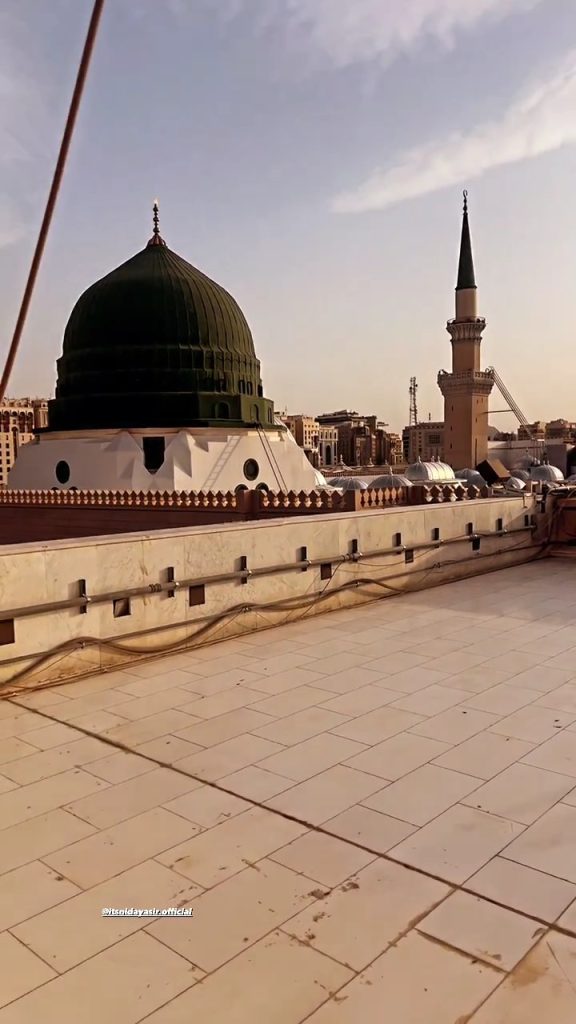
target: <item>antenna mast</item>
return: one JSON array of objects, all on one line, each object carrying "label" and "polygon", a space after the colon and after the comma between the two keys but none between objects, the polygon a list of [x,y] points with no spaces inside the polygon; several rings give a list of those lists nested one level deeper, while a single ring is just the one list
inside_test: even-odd
[{"label": "antenna mast", "polygon": [[409,426],[416,426],[418,422],[417,401],[417,390],[418,386],[415,377],[411,377],[410,380],[409,394],[410,398],[409,415]]}]

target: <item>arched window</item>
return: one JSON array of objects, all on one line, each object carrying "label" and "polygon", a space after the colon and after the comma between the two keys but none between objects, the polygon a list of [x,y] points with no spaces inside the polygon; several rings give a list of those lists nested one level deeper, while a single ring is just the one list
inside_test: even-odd
[{"label": "arched window", "polygon": [[144,436],[143,441],[144,464],[149,473],[153,474],[157,472],[163,464],[165,456],[165,437]]},{"label": "arched window", "polygon": [[251,381],[247,381],[246,386],[246,390],[248,395],[252,395],[253,393],[253,386]]},{"label": "arched window", "polygon": [[332,465],[332,450],[330,445],[326,445],[325,452],[325,463],[328,467]]},{"label": "arched window", "polygon": [[259,422],[260,420],[260,411],[258,406],[254,405],[252,408],[252,413],[254,421]]},{"label": "arched window", "polygon": [[273,414],[272,409],[269,408],[268,411],[267,415],[268,421],[269,423],[273,423]]},{"label": "arched window", "polygon": [[220,402],[216,404],[214,412],[216,418],[221,419],[230,419],[230,409],[228,403]]}]

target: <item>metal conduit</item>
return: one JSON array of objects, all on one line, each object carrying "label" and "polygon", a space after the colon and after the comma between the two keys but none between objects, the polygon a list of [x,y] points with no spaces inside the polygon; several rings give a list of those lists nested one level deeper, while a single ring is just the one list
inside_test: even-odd
[{"label": "metal conduit", "polygon": [[[374,586],[402,595],[404,592],[391,585],[389,581],[416,575],[428,576],[433,570],[450,568],[472,562],[477,566],[480,560],[497,558],[501,554],[535,549],[531,543],[491,552],[480,553],[460,559],[395,573],[384,582],[377,578],[356,579],[330,589],[326,589],[273,602],[257,603],[248,603],[231,607],[223,611],[194,619],[198,628],[188,636],[178,641],[173,641],[156,648],[139,649],[124,646],[120,641],[136,640],[141,637],[189,627],[191,623],[189,619],[147,627],[114,637],[76,637],[64,642],[49,650],[24,654],[5,659],[0,663],[4,666],[32,661],[33,665],[26,668],[11,679],[0,685],[0,695],[15,681],[51,657],[89,647],[110,648],[138,658],[142,655],[152,658],[159,657],[182,650],[192,650],[204,644],[215,643],[216,637],[208,635],[211,629],[227,622],[231,622],[242,613],[269,611],[298,610],[307,605],[313,605],[342,591]],[[539,558],[545,545],[536,546],[534,558]],[[422,590],[418,584],[405,593]],[[44,685],[58,685],[54,681]],[[483,572],[497,571],[497,569],[488,569]],[[232,635],[243,635],[241,631]]]},{"label": "metal conduit", "polygon": [[145,586],[124,589],[92,595],[83,596],[52,602],[46,602],[12,609],[0,610],[0,619],[16,619],[51,613],[57,611],[105,603],[122,598],[143,597],[191,587],[273,575],[285,572],[299,572],[308,567],[317,567],[323,564],[333,564],[349,562],[357,563],[370,558],[381,557],[389,555],[401,555],[407,550],[433,550],[455,544],[469,543],[476,537],[488,538],[534,531],[534,526],[523,526],[509,529],[470,534],[448,539],[377,549],[366,552],[329,556],[250,569],[235,570],[223,574],[150,584]]}]

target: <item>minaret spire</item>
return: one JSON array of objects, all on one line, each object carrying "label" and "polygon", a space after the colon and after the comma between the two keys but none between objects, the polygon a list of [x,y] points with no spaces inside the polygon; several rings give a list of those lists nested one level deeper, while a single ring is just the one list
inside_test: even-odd
[{"label": "minaret spire", "polygon": [[478,291],[475,279],[468,215],[467,191],[464,191],[463,215],[457,283],[455,295],[455,318],[448,321],[447,327],[452,343],[452,372],[441,371],[437,381],[444,398],[444,459],[456,470],[476,466],[488,457],[488,400],[494,383],[491,372],[481,370],[481,341],[486,322],[478,313]]},{"label": "minaret spire", "polygon": [[468,192],[464,189],[463,196],[463,213],[458,271],[455,300],[456,300],[455,317],[457,322],[477,319],[478,298],[473,261],[469,222],[468,217]]},{"label": "minaret spire", "polygon": [[148,247],[155,246],[165,246],[166,244],[160,234],[159,227],[159,207],[158,200],[155,198],[153,205],[153,234],[148,243]]},{"label": "minaret spire", "polygon": [[468,216],[468,203],[467,199],[468,193],[466,189],[463,192],[463,215],[458,275],[456,290],[460,290],[476,288],[469,223]]}]

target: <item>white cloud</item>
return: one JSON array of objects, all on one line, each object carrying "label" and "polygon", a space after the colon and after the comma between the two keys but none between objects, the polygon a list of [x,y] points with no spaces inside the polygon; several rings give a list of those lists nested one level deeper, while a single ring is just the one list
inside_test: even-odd
[{"label": "white cloud", "polygon": [[26,233],[31,201],[38,186],[38,160],[44,149],[46,130],[45,85],[37,67],[33,68],[27,48],[28,30],[14,0],[7,0],[0,15],[0,248],[12,244]]},{"label": "white cloud", "polygon": [[[375,60],[387,62],[399,53],[410,50],[430,39],[435,39],[448,47],[453,46],[457,35],[475,28],[478,23],[502,19],[514,13],[530,9],[546,0],[203,0],[227,19],[242,14],[252,14],[262,28],[279,23],[285,27],[288,41],[323,58],[338,67]],[[191,0],[169,0],[183,8]]]},{"label": "white cloud", "polygon": [[338,212],[360,212],[379,209],[459,183],[471,181],[492,168],[532,158],[576,141],[576,51],[573,51],[558,71],[512,103],[500,118],[481,125],[468,132],[457,133],[405,152],[394,165],[376,171],[356,188],[336,197],[331,206]]},{"label": "white cloud", "polygon": [[71,14],[73,0],[50,0],[50,7],[46,9],[45,0],[2,0],[0,15],[0,249],[8,246],[26,236],[39,222],[41,204],[46,195],[63,116],[58,108],[54,110],[54,82],[57,78],[52,48],[43,35],[49,29],[49,38],[59,17]]}]

